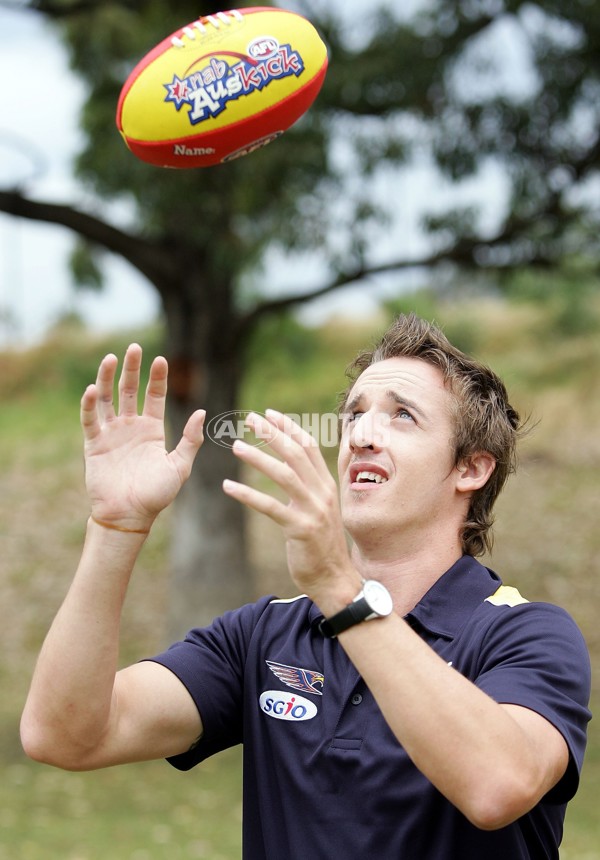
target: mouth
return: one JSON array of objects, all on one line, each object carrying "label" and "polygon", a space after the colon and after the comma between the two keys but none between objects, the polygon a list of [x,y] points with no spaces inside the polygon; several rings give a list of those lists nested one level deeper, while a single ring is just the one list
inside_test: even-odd
[{"label": "mouth", "polygon": [[374,487],[382,484],[388,482],[388,476],[382,468],[371,464],[356,464],[350,468],[350,481],[353,489],[363,489],[369,487]]}]

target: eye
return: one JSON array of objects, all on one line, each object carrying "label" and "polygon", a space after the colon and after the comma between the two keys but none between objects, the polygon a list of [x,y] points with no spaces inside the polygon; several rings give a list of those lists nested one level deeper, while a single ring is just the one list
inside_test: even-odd
[{"label": "eye", "polygon": [[358,410],[353,410],[355,411],[345,413],[345,423],[349,424],[354,422],[364,414],[363,412]]},{"label": "eye", "polygon": [[400,407],[397,411],[393,417],[400,418],[404,420],[413,421],[415,420],[412,414],[404,407]]}]

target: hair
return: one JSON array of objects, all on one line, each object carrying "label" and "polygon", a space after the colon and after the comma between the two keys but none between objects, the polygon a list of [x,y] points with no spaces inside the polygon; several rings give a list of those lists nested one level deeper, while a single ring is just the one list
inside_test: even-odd
[{"label": "hair", "polygon": [[346,374],[351,382],[339,400],[341,414],[352,387],[362,372],[373,363],[396,357],[414,357],[431,364],[442,372],[445,385],[453,396],[454,444],[455,465],[459,465],[477,452],[487,452],[495,459],[495,467],[486,484],[472,493],[467,515],[460,534],[463,553],[474,556],[481,555],[492,548],[493,506],[508,477],[516,468],[516,446],[521,430],[519,414],[510,404],[504,383],[492,370],[452,345],[439,327],[412,314],[398,316],[372,350],[361,352],[347,369]]}]

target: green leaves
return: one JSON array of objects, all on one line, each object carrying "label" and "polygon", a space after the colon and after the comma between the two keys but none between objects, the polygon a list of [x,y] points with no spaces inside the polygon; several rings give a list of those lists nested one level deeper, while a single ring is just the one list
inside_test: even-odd
[{"label": "green leaves", "polygon": [[[397,211],[432,233],[433,262],[439,260],[440,239],[450,258],[464,266],[503,268],[523,264],[558,265],[564,255],[599,256],[600,206],[594,190],[600,172],[600,6],[587,1],[435,0],[417,5],[413,14],[376,4],[357,17],[340,5],[299,4],[299,10],[309,15],[328,43],[330,65],[323,89],[308,113],[277,142],[225,167],[191,171],[163,171],[136,161],[116,132],[114,117],[120,87],[135,63],[159,40],[200,14],[217,11],[218,3],[153,0],[143,4],[94,0],[37,0],[36,6],[61,26],[75,72],[85,81],[89,94],[80,120],[86,141],[77,163],[78,176],[100,197],[127,201],[139,232],[173,254],[203,267],[203,277],[229,278],[233,287],[259,265],[269,245],[298,252],[315,248],[333,276],[352,261],[363,270],[376,263],[370,238],[383,226],[393,236]],[[440,175],[441,195],[398,205],[398,188],[412,167],[426,162]],[[484,179],[490,164],[501,178],[502,194],[488,187]],[[480,216],[495,193],[494,233]],[[465,198],[466,182],[479,193]]]}]

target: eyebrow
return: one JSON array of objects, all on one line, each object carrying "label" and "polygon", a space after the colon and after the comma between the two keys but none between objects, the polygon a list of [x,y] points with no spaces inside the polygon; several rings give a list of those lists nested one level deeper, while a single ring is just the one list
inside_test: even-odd
[{"label": "eyebrow", "polygon": [[[413,401],[405,397],[392,389],[388,389],[385,393],[386,398],[417,413],[420,417],[424,418],[426,417],[422,409]],[[344,407],[343,411],[346,412],[354,410],[364,398],[364,392],[355,395]]]}]

